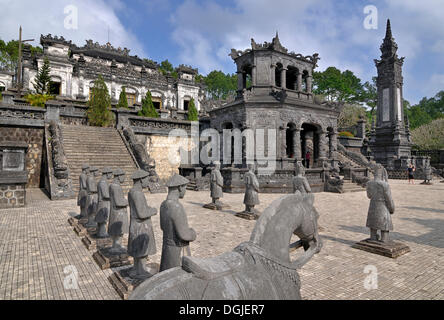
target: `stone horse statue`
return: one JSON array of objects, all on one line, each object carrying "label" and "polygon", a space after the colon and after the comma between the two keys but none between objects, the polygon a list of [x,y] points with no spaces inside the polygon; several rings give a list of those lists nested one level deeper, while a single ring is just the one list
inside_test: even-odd
[{"label": "stone horse statue", "polygon": [[[274,201],[261,215],[256,224],[249,241],[241,244],[231,251],[214,258],[199,258],[184,256],[182,260],[182,266],[163,271],[146,280],[135,289],[129,298],[133,300],[232,300],[268,300],[272,299],[281,300],[300,300],[300,280],[297,270],[310,260],[313,255],[319,252],[322,246],[321,240],[318,234],[317,214],[313,205],[314,199],[313,194],[302,194],[298,192]],[[298,256],[293,262],[290,258],[290,247],[294,249],[303,247],[305,251]],[[297,242],[290,245],[291,238],[294,233],[301,239]]]}]

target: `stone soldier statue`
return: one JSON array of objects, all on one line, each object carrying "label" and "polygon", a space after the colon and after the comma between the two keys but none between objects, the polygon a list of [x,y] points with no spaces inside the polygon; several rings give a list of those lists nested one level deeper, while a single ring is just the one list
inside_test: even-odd
[{"label": "stone soldier statue", "polygon": [[423,170],[424,174],[424,181],[420,184],[425,184],[430,185],[432,184],[431,179],[432,181],[432,168],[430,164],[430,158],[427,158],[425,162],[425,166]]},{"label": "stone soldier statue", "polygon": [[312,192],[309,183],[307,179],[304,175],[305,175],[305,169],[299,161],[296,165],[296,169],[295,171],[296,175],[293,179],[293,193],[295,193],[298,191],[303,194],[310,193]]},{"label": "stone soldier statue", "polygon": [[92,228],[97,227],[97,223],[95,222],[95,218],[97,210],[98,198],[97,181],[96,183],[95,177],[97,177],[99,173],[98,169],[95,167],[90,167],[90,173],[87,179],[87,194],[88,192],[87,200],[87,204],[88,222],[85,227]]},{"label": "stone soldier statue", "polygon": [[95,220],[98,225],[97,238],[105,238],[109,236],[107,232],[106,227],[108,221],[110,209],[110,204],[109,185],[108,180],[112,180],[112,168],[107,167],[102,170],[102,177],[98,184],[98,203],[97,212]]},{"label": "stone soldier statue", "polygon": [[254,172],[254,165],[249,163],[248,167],[249,171],[245,174],[244,178],[245,186],[246,184],[246,189],[244,199],[244,203],[246,207],[245,212],[247,213],[254,214],[254,206],[260,204],[258,197],[259,187],[259,183],[257,178]]},{"label": "stone soldier statue", "polygon": [[125,179],[125,173],[122,169],[117,169],[114,173],[114,180],[109,188],[110,202],[110,213],[108,229],[108,233],[113,241],[111,252],[115,253],[119,253],[127,251],[121,246],[122,238],[124,233],[128,233],[128,215],[127,210],[128,202],[124,195],[121,185]]},{"label": "stone soldier statue", "polygon": [[204,205],[204,209],[205,208],[216,210],[220,210],[229,206],[222,203],[219,199],[223,197],[223,187],[224,181],[220,171],[220,162],[216,161],[213,163],[215,166],[211,172],[210,177],[210,194],[212,199],[212,203]]},{"label": "stone soldier statue", "polygon": [[[371,199],[368,214],[366,226],[370,228],[370,240],[379,241],[386,243],[389,242],[389,231],[393,230],[391,215],[395,210],[394,203],[392,198],[389,184],[383,180],[384,178],[383,168],[380,164],[375,171],[374,176],[374,180],[367,183],[367,196]],[[378,230],[381,230],[381,237],[378,236]]]},{"label": "stone soldier statue", "polygon": [[183,206],[179,201],[179,199],[183,199],[186,191],[186,187],[189,182],[186,178],[176,174],[167,182],[168,192],[168,197],[162,204],[160,208],[160,223],[163,234],[163,244],[160,268],[160,272],[172,268],[181,266],[181,254],[182,250],[189,246],[189,242],[196,240],[196,233],[188,224],[186,213]]},{"label": "stone soldier statue", "polygon": [[79,177],[79,191],[77,205],[80,206],[80,214],[79,218],[86,218],[87,216],[86,206],[87,194],[87,180],[90,166],[87,164],[83,164],[82,168],[82,172]]},{"label": "stone soldier statue", "polygon": [[130,277],[137,279],[144,279],[150,276],[150,274],[146,268],[146,258],[150,255],[154,255],[156,252],[156,246],[153,228],[152,226],[151,217],[157,214],[157,209],[148,206],[143,190],[144,187],[148,187],[148,182],[149,173],[142,170],[137,170],[132,176],[134,184],[128,195],[128,200],[130,211],[130,222],[128,246],[128,254],[134,258],[134,268],[129,272]]}]

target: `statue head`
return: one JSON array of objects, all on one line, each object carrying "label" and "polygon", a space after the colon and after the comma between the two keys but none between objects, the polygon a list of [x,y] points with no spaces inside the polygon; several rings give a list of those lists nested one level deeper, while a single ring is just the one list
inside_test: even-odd
[{"label": "statue head", "polygon": [[82,172],[86,174],[90,173],[89,172],[89,168],[91,167],[87,164],[83,164],[82,167]]},{"label": "statue head", "polygon": [[249,171],[249,172],[253,172],[254,174],[255,168],[255,164],[253,163],[249,163],[248,162],[247,167]]},{"label": "statue head", "polygon": [[298,161],[295,167],[295,174],[296,176],[300,176],[301,177],[305,175],[305,169],[301,162]]},{"label": "statue head", "polygon": [[99,168],[93,167],[92,166],[89,170],[90,172],[93,177],[97,177],[100,173],[98,169]]},{"label": "statue head", "polygon": [[220,170],[220,166],[221,166],[219,161],[214,161],[213,163],[215,171],[216,170]]},{"label": "statue head", "polygon": [[382,165],[380,164],[379,164],[375,167],[374,172],[374,180],[377,181],[383,181],[384,179],[384,169]]},{"label": "statue head", "polygon": [[105,178],[109,180],[112,179],[113,173],[112,169],[110,167],[106,167],[102,169],[102,174]]},{"label": "statue head", "polygon": [[135,171],[131,177],[131,178],[133,181],[134,185],[136,185],[139,181],[141,184],[142,188],[144,188],[148,187],[148,181],[147,177],[149,176],[149,173],[143,170],[137,170],[136,173]]},{"label": "statue head", "polygon": [[118,182],[123,183],[125,180],[125,172],[121,169],[120,168],[118,169],[114,171],[113,170],[114,179],[120,181]]},{"label": "statue head", "polygon": [[178,192],[180,200],[181,199],[183,199],[185,195],[186,191],[186,186],[188,185],[189,181],[189,180],[182,176],[178,174],[175,174],[174,176],[170,178],[166,185],[167,185],[169,193],[170,194],[176,191]]}]

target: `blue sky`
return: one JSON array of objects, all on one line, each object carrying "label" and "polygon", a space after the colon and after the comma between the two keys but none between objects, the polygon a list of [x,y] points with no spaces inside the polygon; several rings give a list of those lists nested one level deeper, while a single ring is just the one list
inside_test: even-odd
[{"label": "blue sky", "polygon": [[[236,69],[228,54],[231,48],[242,50],[250,47],[251,37],[258,42],[270,41],[278,30],[282,44],[291,51],[308,55],[316,52],[320,54],[319,70],[323,70],[329,66],[336,66],[342,70],[349,69],[366,81],[377,74],[373,60],[380,57],[379,47],[385,34],[386,19],[391,18],[393,34],[399,46],[398,55],[406,57],[404,71],[404,97],[412,103],[416,103],[424,96],[431,97],[444,88],[444,24],[444,0],[269,0],[132,0],[98,0],[94,1],[80,0],[47,1],[39,0],[0,0],[2,11],[0,22],[0,38],[7,40],[17,37],[18,23],[23,25],[25,38],[39,39],[40,35],[49,33],[61,35],[79,45],[83,45],[86,39],[92,39],[104,44],[108,39],[108,27],[110,31],[110,41],[113,45],[130,48],[132,53],[158,61],[169,59],[174,65],[185,64],[198,68],[201,73],[205,74],[214,69],[232,73]],[[378,10],[378,29],[366,29],[363,24],[366,17],[364,7],[374,5]],[[78,9],[78,29],[67,29],[64,23],[67,16],[63,10],[71,4]]]}]

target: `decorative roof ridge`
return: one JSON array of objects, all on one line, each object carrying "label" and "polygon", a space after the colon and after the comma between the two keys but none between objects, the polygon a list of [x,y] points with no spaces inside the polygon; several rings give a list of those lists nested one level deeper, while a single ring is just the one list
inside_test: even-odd
[{"label": "decorative roof ridge", "polygon": [[54,36],[51,34],[49,34],[45,36],[43,35],[41,35],[40,40],[40,42],[42,45],[47,44],[57,43],[62,44],[69,46],[73,45],[71,39],[70,41],[66,40],[63,36],[57,37],[59,36]]}]

